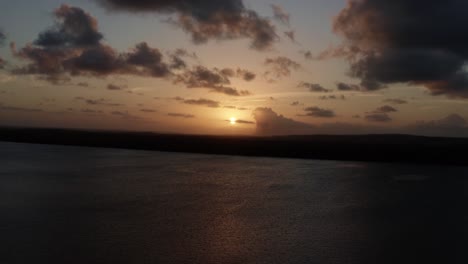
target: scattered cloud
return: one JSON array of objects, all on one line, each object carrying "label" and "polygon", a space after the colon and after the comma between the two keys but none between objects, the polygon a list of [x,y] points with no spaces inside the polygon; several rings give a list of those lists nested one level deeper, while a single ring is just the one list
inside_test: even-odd
[{"label": "scattered cloud", "polygon": [[157,112],[157,110],[151,109],[140,109],[140,112],[149,113],[153,113]]},{"label": "scattered cloud", "polygon": [[108,84],[107,87],[108,90],[115,90],[113,91],[123,90],[125,87],[113,84]]},{"label": "scattered cloud", "polygon": [[168,113],[167,115],[172,117],[187,118],[195,118],[195,116],[191,114],[175,113]]},{"label": "scattered cloud", "polygon": [[273,78],[278,79],[280,79],[284,77],[288,77],[291,75],[292,71],[296,71],[302,68],[301,64],[289,58],[282,56],[277,56],[279,57],[271,58],[267,58],[264,63],[268,68],[269,66],[269,70],[266,71],[264,75],[269,79]]},{"label": "scattered cloud", "polygon": [[287,13],[282,7],[278,5],[272,4],[271,6],[273,11],[274,17],[276,20],[288,26],[289,26],[290,22],[290,14]]},{"label": "scattered cloud", "polygon": [[323,118],[331,118],[336,116],[335,112],[333,110],[321,108],[319,107],[314,106],[312,107],[308,107],[303,110],[307,113],[299,116],[309,116]]},{"label": "scattered cloud", "polygon": [[388,122],[392,121],[392,119],[388,114],[384,113],[368,113],[370,114],[366,114],[365,119],[370,122]]},{"label": "scattered cloud", "polygon": [[332,90],[329,90],[320,85],[320,84],[304,82],[302,82],[297,86],[301,88],[306,88],[311,92],[329,92]]},{"label": "scattered cloud", "polygon": [[393,107],[388,105],[384,105],[384,106],[379,107],[372,112],[375,113],[390,113],[399,111],[397,109]]},{"label": "scattered cloud", "polygon": [[12,106],[4,105],[0,103],[0,110],[4,111],[8,111],[25,112],[43,112],[44,110],[38,108],[34,108],[22,107]]},{"label": "scattered cloud", "polygon": [[120,0],[97,0],[103,5],[111,11],[145,12],[149,12],[165,14],[176,14],[167,21],[181,28],[192,36],[192,41],[197,44],[205,43],[212,39],[224,40],[229,39],[247,38],[251,40],[251,47],[258,50],[264,50],[270,48],[277,38],[276,29],[268,19],[260,17],[256,12],[245,7],[242,0],[230,0],[218,1],[208,0],[196,1],[184,0],[168,1],[164,0],[146,1]]},{"label": "scattered cloud", "polygon": [[193,100],[195,99],[184,100],[183,102],[184,104],[195,105],[204,106],[214,108],[218,108],[220,107],[220,103],[218,101],[208,100],[210,99],[206,99],[200,98],[202,99]]},{"label": "scattered cloud", "polygon": [[383,100],[383,102],[396,105],[406,104],[409,102],[407,101],[402,99],[396,98],[391,98]]},{"label": "scattered cloud", "polygon": [[208,89],[213,92],[226,94],[232,96],[242,96],[249,95],[250,92],[243,90],[238,90],[234,88],[227,86],[231,84],[229,77],[230,77],[236,74],[234,70],[230,69],[226,69],[220,70],[216,68],[212,70],[202,66],[197,66],[190,70],[185,71],[183,74],[178,75],[174,82],[177,84],[182,83],[188,88],[203,88]]},{"label": "scattered cloud", "polygon": [[360,91],[361,89],[362,88],[358,85],[354,84],[347,84],[342,82],[338,82],[336,85],[337,89],[340,91]]},{"label": "scattered cloud", "polygon": [[123,104],[117,103],[112,103],[112,102],[108,100],[103,98],[95,99],[83,98],[85,97],[77,96],[79,97],[75,97],[74,100],[83,102],[89,105],[98,105],[115,107],[119,106],[123,106]]},{"label": "scattered cloud", "polygon": [[318,99],[323,100],[346,100],[346,97],[343,95],[326,95],[318,97]]}]

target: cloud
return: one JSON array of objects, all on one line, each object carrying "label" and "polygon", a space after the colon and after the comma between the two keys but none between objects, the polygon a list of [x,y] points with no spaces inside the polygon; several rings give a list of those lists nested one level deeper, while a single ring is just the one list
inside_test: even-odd
[{"label": "cloud", "polygon": [[362,88],[358,85],[352,84],[347,84],[342,82],[338,82],[336,85],[338,90],[341,91],[360,91],[361,89]]},{"label": "cloud", "polygon": [[43,110],[42,109],[34,108],[20,107],[4,105],[0,103],[0,110],[4,111],[8,111],[25,112],[43,112]]},{"label": "cloud", "polygon": [[368,113],[370,114],[366,114],[365,119],[370,122],[388,122],[392,121],[391,117],[388,114],[384,113]]},{"label": "cloud", "polygon": [[290,104],[292,106],[298,106],[300,104],[299,101],[295,101]]},{"label": "cloud", "polygon": [[295,35],[295,31],[293,30],[289,31],[285,31],[284,34],[284,35],[293,42],[296,43]]},{"label": "cloud", "polygon": [[173,117],[188,118],[195,118],[195,116],[190,114],[176,113],[169,113],[166,115]]},{"label": "cloud", "polygon": [[81,111],[82,113],[93,114],[104,114],[104,112],[100,110],[89,109],[85,108],[87,109],[82,109]]},{"label": "cloud", "polygon": [[[250,125],[256,124],[255,122],[251,121],[244,120],[240,119],[238,119],[234,122],[237,124],[241,124]],[[231,120],[224,120],[227,122],[231,122]]]},{"label": "cloud", "polygon": [[193,42],[197,44],[205,43],[211,39],[231,39],[246,38],[251,39],[251,47],[258,50],[264,50],[270,48],[277,37],[275,27],[266,19],[259,16],[256,12],[245,7],[242,0],[226,0],[222,1],[204,0],[197,1],[183,0],[168,1],[166,0],[143,1],[123,0],[99,0],[97,1],[113,12],[115,10],[133,12],[152,12],[166,14],[176,14],[169,21],[181,28],[186,32],[191,34]]},{"label": "cloud", "polygon": [[107,87],[108,90],[122,90],[125,88],[123,87],[118,85],[112,84],[108,84]]},{"label": "cloud", "polygon": [[440,136],[463,137],[468,137],[468,124],[467,120],[458,114],[453,113],[443,118],[437,120],[427,121],[420,121],[410,125],[407,129],[409,133],[431,136]]},{"label": "cloud", "polygon": [[79,82],[75,85],[82,87],[87,87],[90,85],[86,82]]},{"label": "cloud", "polygon": [[304,115],[300,115],[303,116],[309,116],[323,118],[331,118],[336,116],[334,111],[329,109],[325,109],[318,107],[312,106],[314,107],[308,107],[303,110],[306,112]]},{"label": "cloud", "polygon": [[156,110],[152,109],[140,109],[140,112],[149,113],[153,113],[158,112]]},{"label": "cloud", "polygon": [[271,6],[273,11],[274,17],[277,20],[284,24],[289,26],[290,22],[290,14],[287,13],[282,7],[278,5],[272,4]]},{"label": "cloud", "polygon": [[395,0],[391,1],[373,0],[351,0],[345,8],[339,13],[334,22],[334,31],[345,39],[343,43],[338,49],[343,51],[341,55],[347,58],[350,64],[350,75],[360,79],[363,89],[368,90],[382,89],[390,84],[399,83],[424,86],[434,95],[446,95],[450,97],[457,97],[468,98],[468,74],[465,68],[468,57],[468,38],[462,34],[468,30],[468,16],[462,11],[468,9],[468,2],[456,0],[440,1],[436,0],[420,1]]},{"label": "cloud", "polygon": [[279,79],[283,77],[289,77],[293,71],[299,70],[303,66],[297,62],[292,60],[292,59],[282,56],[277,56],[279,57],[271,58],[267,58],[264,63],[265,65],[269,67],[269,70],[263,74],[267,77],[271,77],[271,75],[277,79]]},{"label": "cloud", "polygon": [[231,69],[227,69],[219,70],[216,68],[212,70],[202,66],[195,66],[192,70],[188,70],[181,74],[177,76],[174,82],[177,83],[182,83],[188,88],[203,88],[211,90],[212,92],[221,93],[232,96],[242,96],[249,95],[250,92],[243,90],[238,90],[232,87],[226,86],[231,84],[229,77],[234,76],[236,72]]},{"label": "cloud", "polygon": [[162,78],[172,77],[172,71],[180,67],[181,61],[175,61],[173,56],[171,62],[164,61],[164,57],[158,49],[150,47],[146,42],[139,43],[127,52],[119,53],[110,46],[102,43],[103,34],[99,32],[97,20],[89,14],[79,8],[62,5],[54,11],[55,23],[52,27],[40,33],[34,42],[18,50],[15,44],[11,44],[12,51],[15,56],[28,61],[29,64],[11,70],[16,74],[34,74],[47,75],[46,81],[61,80],[64,75],[79,76],[94,76],[99,77],[114,74],[120,74]]},{"label": "cloud", "polygon": [[310,92],[330,92],[331,90],[326,89],[322,86],[320,84],[304,82],[302,82],[297,86],[301,88],[305,88],[309,89]]},{"label": "cloud", "polygon": [[123,104],[117,103],[113,103],[110,101],[103,98],[95,99],[83,98],[85,97],[77,96],[79,97],[75,97],[74,100],[83,102],[89,105],[98,105],[115,107],[118,106],[123,106]]},{"label": "cloud", "polygon": [[323,100],[346,100],[346,97],[343,95],[326,95],[318,97],[318,99]]},{"label": "cloud", "polygon": [[388,98],[390,99],[386,99],[382,101],[390,104],[400,105],[402,104],[406,104],[409,103],[405,100],[397,98]]},{"label": "cloud", "polygon": [[237,72],[237,76],[241,78],[245,81],[251,81],[255,79],[256,78],[256,74],[250,71],[243,69],[239,69],[238,67]]},{"label": "cloud", "polygon": [[62,5],[53,12],[56,19],[55,25],[49,29],[39,34],[38,38],[34,42],[35,45],[43,47],[82,47],[98,45],[103,36],[98,30],[98,25],[97,20],[79,8],[73,7],[66,5]]},{"label": "cloud", "polygon": [[296,121],[292,119],[279,115],[270,108],[256,108],[252,113],[254,118],[256,122],[256,133],[260,135],[271,135],[294,134],[306,134],[311,131],[312,126],[308,124]]},{"label": "cloud", "polygon": [[388,105],[384,105],[384,106],[379,107],[372,112],[375,113],[390,113],[399,111],[397,109],[393,107]]},{"label": "cloud", "polygon": [[0,46],[3,46],[5,42],[6,38],[6,36],[4,32],[2,32],[4,31],[0,29]]},{"label": "cloud", "polygon": [[196,100],[192,99],[186,100],[183,101],[184,104],[194,105],[205,106],[213,108],[218,108],[220,107],[220,103],[216,101],[201,98],[201,99]]}]

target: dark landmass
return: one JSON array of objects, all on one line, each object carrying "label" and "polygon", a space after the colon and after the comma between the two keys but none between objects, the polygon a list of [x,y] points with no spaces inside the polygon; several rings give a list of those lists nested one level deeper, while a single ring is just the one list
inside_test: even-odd
[{"label": "dark landmass", "polygon": [[83,130],[33,128],[20,128],[2,127],[0,131],[0,141],[47,144],[131,149],[230,155],[315,159],[359,161],[386,162],[397,162],[448,165],[468,165],[468,159],[464,156],[468,148],[468,138],[453,138],[429,137],[406,135],[318,135],[296,136],[251,137],[247,136],[212,136],[163,134],[144,132],[87,131]]}]

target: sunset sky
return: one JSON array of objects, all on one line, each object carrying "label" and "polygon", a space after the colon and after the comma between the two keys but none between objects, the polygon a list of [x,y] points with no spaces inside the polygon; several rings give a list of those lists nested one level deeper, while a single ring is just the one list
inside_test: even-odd
[{"label": "sunset sky", "polygon": [[172,133],[238,135],[394,133],[446,136],[468,136],[468,74],[465,69],[468,58],[468,29],[467,2],[458,0],[441,1],[373,0],[350,1],[340,0],[305,0],[283,1],[259,0],[177,0],[173,1],[147,0],[71,0],[66,2],[55,0],[18,0],[3,2],[0,12],[0,126],[30,126],[165,132]]}]

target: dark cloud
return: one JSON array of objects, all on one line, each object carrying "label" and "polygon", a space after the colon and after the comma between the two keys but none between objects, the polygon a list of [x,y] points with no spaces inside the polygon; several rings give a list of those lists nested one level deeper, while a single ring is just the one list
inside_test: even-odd
[{"label": "dark cloud", "polygon": [[290,104],[292,106],[298,106],[300,104],[299,101],[295,101]]},{"label": "dark cloud", "polygon": [[393,107],[388,105],[384,105],[384,106],[379,107],[372,112],[375,113],[390,113],[399,111],[397,109]]},{"label": "dark cloud", "polygon": [[[103,35],[98,30],[98,21],[80,8],[63,5],[54,11],[55,25],[40,34],[34,42],[18,50],[13,42],[11,46],[14,55],[31,62],[24,66],[13,69],[13,73],[20,74],[33,74],[46,75],[48,81],[60,80],[64,75],[79,76],[106,76],[112,74],[120,74],[162,78],[168,78],[174,76],[171,70],[182,68],[184,63],[173,54],[169,62],[164,61],[164,56],[157,48],[153,48],[144,42],[136,44],[134,48],[127,52],[119,53],[110,46],[102,43]],[[183,52],[180,50],[173,53],[183,57]]]},{"label": "dark cloud", "polygon": [[176,113],[169,113],[166,115],[173,117],[188,118],[194,118],[195,116],[190,114]]},{"label": "dark cloud", "polygon": [[370,114],[366,114],[365,119],[370,122],[388,122],[392,121],[391,117],[388,114],[384,113],[368,113]]},{"label": "dark cloud", "polygon": [[98,45],[103,36],[98,30],[97,20],[79,8],[73,7],[66,5],[62,5],[53,12],[57,23],[49,29],[39,34],[38,38],[34,42],[35,45],[43,47],[82,47]]},{"label": "dark cloud", "polygon": [[143,42],[136,45],[133,51],[125,54],[125,62],[130,65],[142,68],[143,69],[140,73],[141,75],[157,77],[168,77],[171,73],[169,66],[163,61],[163,56],[161,52],[156,48],[151,48],[147,43]]},{"label": "dark cloud", "polygon": [[289,58],[282,56],[278,56],[280,57],[271,58],[267,58],[264,63],[265,65],[269,67],[269,71],[265,72],[265,76],[268,78],[275,77],[273,78],[279,79],[283,77],[289,77],[293,71],[299,70],[302,66],[298,62],[294,61]]},{"label": "dark cloud", "polygon": [[237,110],[246,111],[244,110],[249,110],[249,108],[243,107],[238,107]]},{"label": "dark cloud", "polygon": [[318,97],[320,100],[346,100],[346,97],[343,95],[326,95]]},{"label": "dark cloud", "polygon": [[406,104],[409,103],[405,100],[397,98],[388,98],[390,99],[386,99],[382,101],[390,104],[400,105],[402,104]]},{"label": "dark cloud", "polygon": [[468,37],[464,34],[468,29],[468,18],[465,11],[468,7],[468,2],[457,0],[439,1],[435,0],[419,1],[395,0],[391,1],[377,0],[351,0],[345,8],[339,13],[334,22],[334,31],[345,39],[344,44],[334,50],[342,52],[341,56],[345,56],[350,62],[350,74],[360,79],[363,89],[372,90],[384,88],[387,84],[402,83],[425,86],[434,95],[446,95],[450,97],[468,97],[468,74],[465,69],[465,65],[468,59]]},{"label": "dark cloud", "polygon": [[352,84],[348,84],[340,82],[339,81],[336,85],[338,90],[341,91],[360,91],[361,89],[359,85]]},{"label": "dark cloud", "polygon": [[255,79],[256,78],[256,74],[250,71],[243,69],[237,69],[237,76],[241,78],[246,81],[251,81]]},{"label": "dark cloud", "polygon": [[118,103],[114,103],[110,101],[103,98],[95,99],[83,98],[85,97],[77,96],[79,97],[75,97],[74,100],[83,102],[89,105],[98,105],[115,107],[119,106],[123,106],[123,104]]},{"label": "dark cloud", "polygon": [[260,135],[272,135],[295,134],[307,134],[313,126],[308,124],[296,121],[278,114],[270,108],[256,108],[252,113],[254,118],[256,122],[256,133]]},{"label": "dark cloud", "polygon": [[270,48],[277,37],[274,26],[266,19],[259,16],[255,11],[247,9],[244,5],[242,0],[226,0],[222,1],[212,0],[201,0],[197,1],[183,0],[168,1],[166,0],[144,0],[140,1],[126,0],[97,0],[110,10],[117,10],[135,12],[153,12],[167,14],[176,14],[176,17],[169,20],[170,21],[192,35],[193,42],[198,44],[205,43],[211,39],[227,39],[248,38],[252,40],[251,47],[260,50]]},{"label": "dark cloud", "polygon": [[278,5],[272,4],[271,6],[273,11],[274,17],[277,20],[284,24],[289,26],[290,22],[290,16],[282,7]]},{"label": "dark cloud", "polygon": [[120,90],[123,90],[124,88],[125,87],[113,84],[108,84],[107,87],[108,90],[118,90],[116,91]]},{"label": "dark cloud", "polygon": [[235,74],[235,71],[228,69],[219,70],[217,69],[209,70],[208,68],[201,66],[195,66],[192,70],[188,70],[181,74],[177,76],[174,82],[177,83],[183,83],[188,88],[203,88],[208,89],[213,92],[221,93],[232,96],[240,96],[249,95],[250,92],[243,90],[238,90],[232,87],[226,86],[231,84],[229,77]]},{"label": "dark cloud", "polygon": [[315,107],[308,107],[303,110],[306,112],[306,113],[300,116],[308,116],[324,118],[331,118],[336,116],[335,112],[333,110],[320,108],[321,107],[317,107],[313,106]]},{"label": "dark cloud", "polygon": [[224,106],[224,108],[231,109],[236,109],[236,106]]},{"label": "dark cloud", "polygon": [[200,98],[202,99],[193,100],[195,99],[184,100],[183,103],[191,105],[207,106],[208,107],[215,108],[219,108],[220,107],[220,103],[216,101]]},{"label": "dark cloud", "polygon": [[302,82],[297,86],[301,88],[306,88],[311,92],[329,92],[332,90],[329,90],[320,85],[320,84],[304,82]]}]

